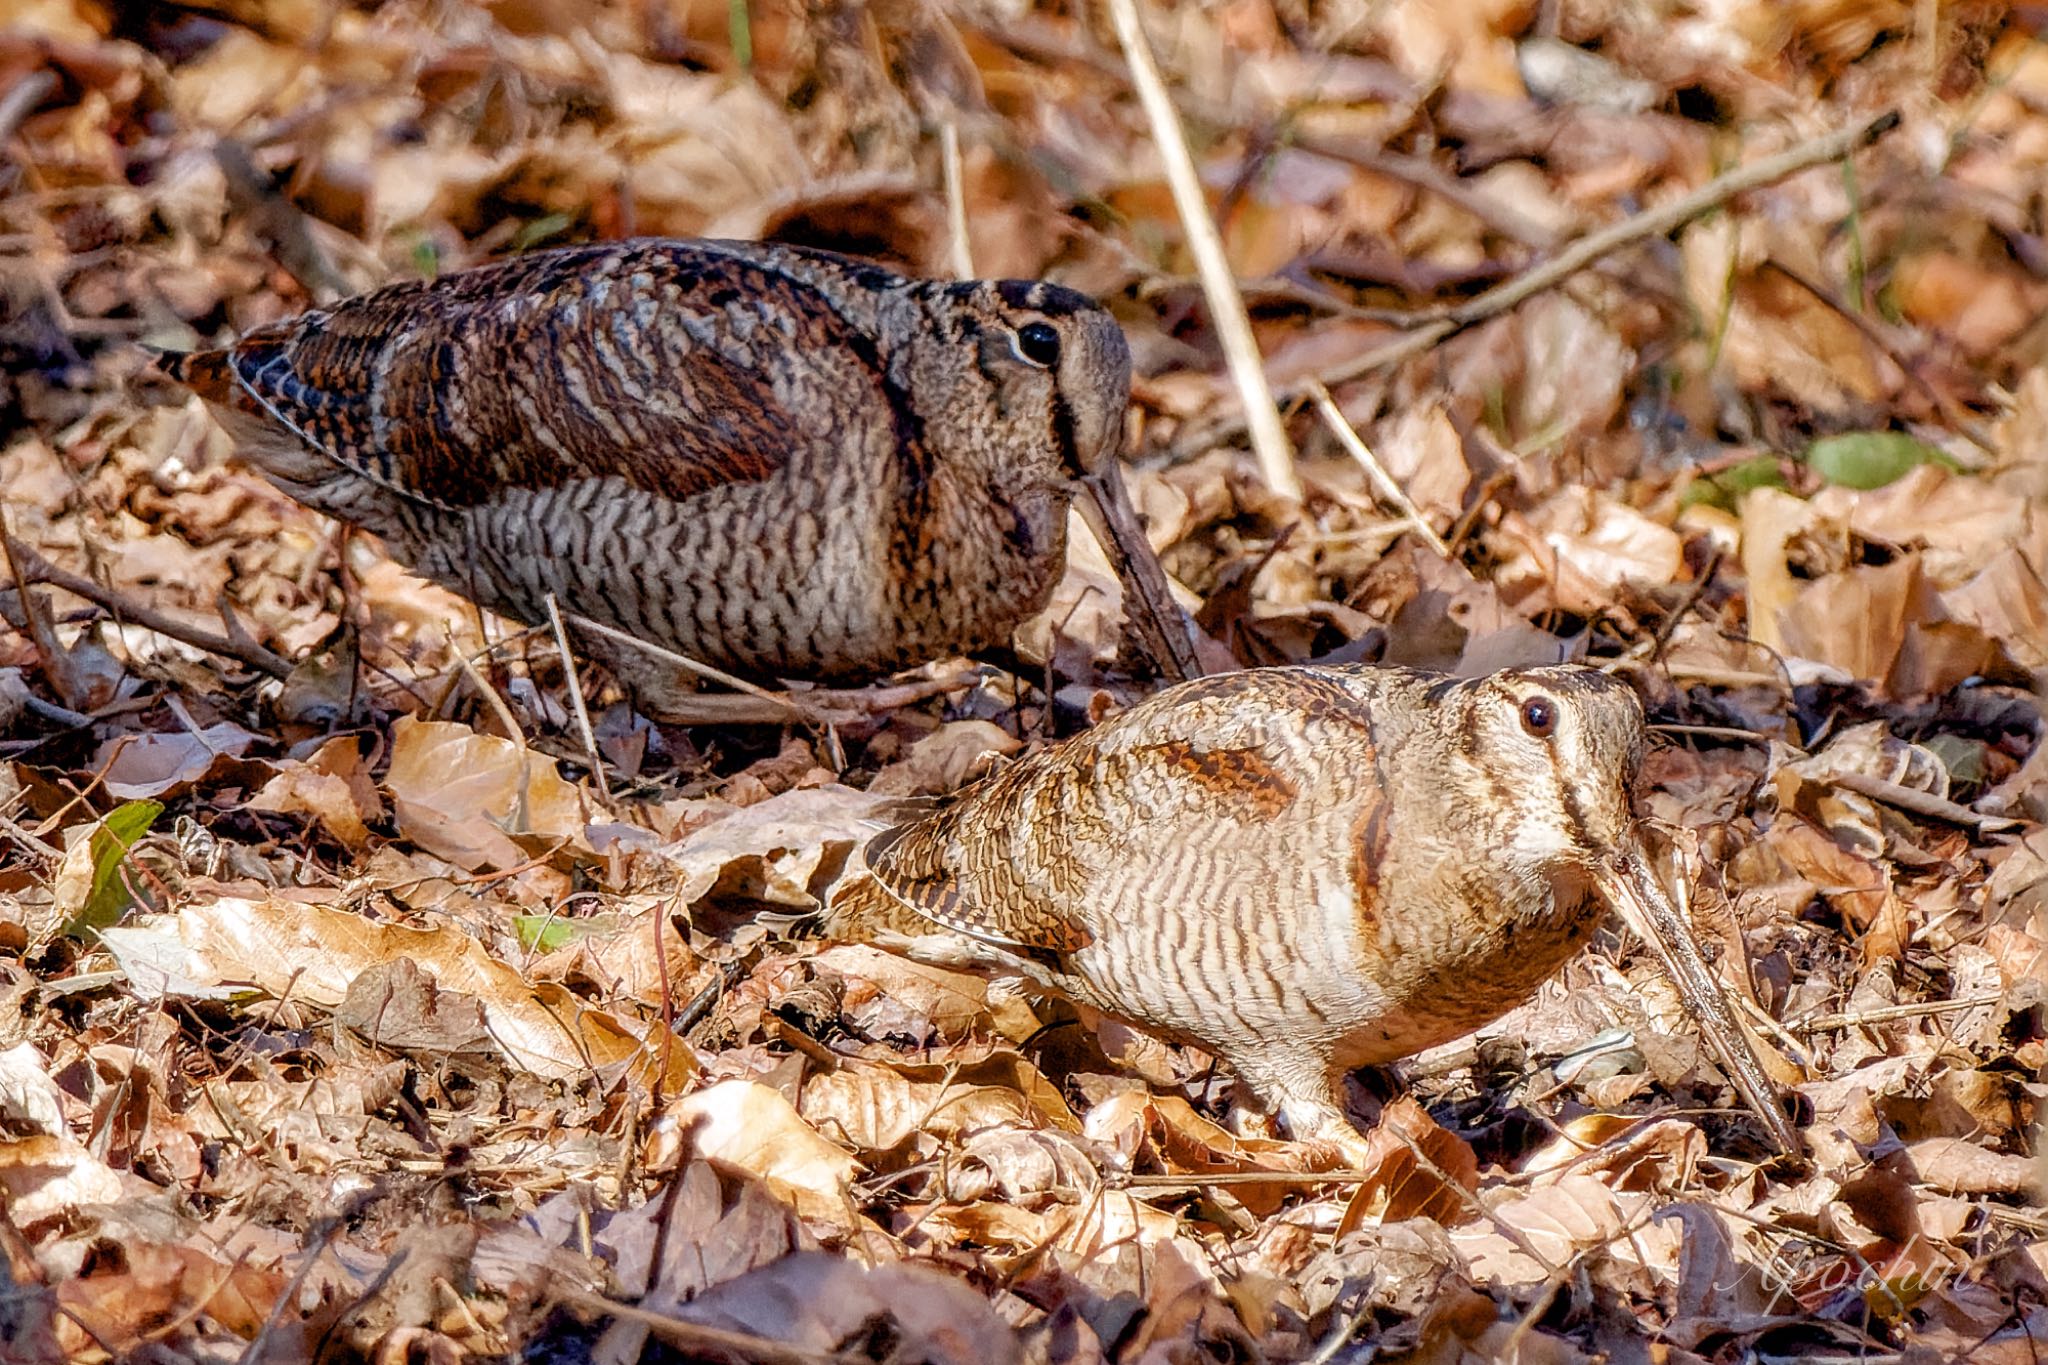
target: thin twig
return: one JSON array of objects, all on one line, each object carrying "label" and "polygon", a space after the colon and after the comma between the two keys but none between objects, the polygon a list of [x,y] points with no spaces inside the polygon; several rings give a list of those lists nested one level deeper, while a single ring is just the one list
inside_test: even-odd
[{"label": "thin twig", "polygon": [[979,675],[971,672],[871,688],[776,693],[647,641],[611,628],[572,611],[564,617],[578,628],[633,647],[694,674],[728,686],[743,695],[704,694],[666,699],[660,719],[676,724],[780,724],[794,721],[826,726],[854,720],[971,686]]},{"label": "thin twig", "polygon": [[575,612],[564,613],[579,629],[634,648],[697,676],[783,709],[786,718],[807,718],[803,708],[784,694],[777,694],[736,676],[597,621]]},{"label": "thin twig", "polygon": [[93,724],[96,716],[103,717],[114,712],[115,706],[99,708],[95,714],[83,713],[45,699],[33,692],[27,692],[19,698],[27,710],[45,720],[68,729],[81,729]]},{"label": "thin twig", "polygon": [[1940,413],[1947,426],[1988,454],[1996,454],[1994,447],[1967,410],[1954,397],[1929,381],[1921,372],[1921,356],[1907,354],[1904,346],[1890,328],[1882,327],[1849,304],[1841,295],[1796,268],[1775,259],[1766,259],[1759,268],[1773,270],[1823,304],[1862,335],[1896,365],[1903,377],[1924,395]]},{"label": "thin twig", "polygon": [[946,200],[951,269],[957,279],[966,280],[975,278],[964,196],[964,183],[959,130],[956,121],[947,118],[940,126],[943,180]]},{"label": "thin twig", "polygon": [[1865,1025],[2001,1005],[2004,997],[1998,993],[1951,1000],[1893,1005],[1845,1013],[1821,1015],[1806,1020],[1793,1022],[1787,1027],[1817,1031],[1831,1031],[1859,1027]]},{"label": "thin twig", "polygon": [[[1319,132],[1297,120],[1291,110],[1257,110],[1248,114],[1223,103],[1207,100],[1187,90],[1173,91],[1173,101],[1183,117],[1218,130],[1238,130],[1251,120],[1272,128],[1269,141],[1363,168],[1439,197],[1481,221],[1502,235],[1539,251],[1555,247],[1558,233],[1525,216],[1475,182],[1446,171],[1429,158],[1390,151],[1382,143],[1362,137]],[[1127,81],[1130,72],[1099,46],[1029,20],[1012,24],[968,19],[989,39],[1032,61],[1061,69],[1084,68],[1109,79]],[[1412,108],[1424,103],[1426,92],[1411,89],[1398,93],[1400,102]]]},{"label": "thin twig", "polygon": [[62,852],[21,825],[4,812],[0,812],[0,835],[12,840],[24,854],[47,866],[61,861]]},{"label": "thin twig", "polygon": [[232,137],[222,137],[214,145],[214,158],[225,178],[233,203],[248,211],[255,225],[273,239],[276,261],[303,286],[316,304],[325,304],[354,292],[351,282],[341,273],[316,231],[316,220],[280,192],[270,175],[258,168],[247,146]]},{"label": "thin twig", "polygon": [[[1810,1051],[1805,1044],[1747,993],[1739,992],[1733,996],[1735,1005],[1753,1027],[1775,1039],[1778,1051],[1787,1062],[1804,1073],[1809,1070]],[[1764,1050],[1759,1048],[1760,1057]]]},{"label": "thin twig", "polygon": [[836,1353],[811,1350],[751,1334],[676,1319],[565,1286],[554,1291],[554,1300],[584,1315],[615,1318],[644,1326],[652,1335],[692,1353],[709,1353],[717,1358],[768,1365],[834,1365],[848,1358]]},{"label": "thin twig", "polygon": [[337,1216],[321,1220],[307,1240],[313,1244],[304,1249],[298,1266],[280,1293],[276,1295],[258,1331],[237,1359],[237,1365],[247,1365],[266,1356],[266,1342],[288,1307],[298,1301],[298,1292],[307,1277],[318,1263],[335,1237],[343,1229],[344,1219]]},{"label": "thin twig", "polygon": [[1181,1174],[1104,1174],[1104,1185],[1113,1189],[1160,1188],[1166,1189],[1275,1184],[1301,1186],[1328,1184],[1360,1184],[1379,1178],[1380,1171],[1336,1170],[1322,1172],[1256,1171]]},{"label": "thin twig", "polygon": [[528,750],[529,746],[515,716],[497,690],[468,659],[458,656],[457,661],[462,674],[482,697],[506,732],[506,737],[522,751]]},{"label": "thin twig", "polygon": [[1653,722],[1647,728],[1661,734],[1690,735],[1767,745],[1772,742],[1774,737],[1760,732],[1737,727],[1661,722]]},{"label": "thin twig", "polygon": [[556,595],[551,590],[545,597],[552,631],[561,656],[570,698],[593,777],[602,798],[608,803],[611,798],[608,781],[590,722],[578,674],[576,657],[570,648]]},{"label": "thin twig", "polygon": [[804,1056],[823,1071],[835,1072],[841,1069],[844,1060],[797,1027],[772,1014],[763,1014],[762,1019],[763,1030],[774,1041],[778,1041]]},{"label": "thin twig", "polygon": [[1835,775],[1831,780],[1836,785],[1871,799],[1913,814],[1975,830],[1982,835],[2014,827],[2020,822],[2004,817],[1983,815],[1963,805],[1929,793],[1861,773],[1848,772]]},{"label": "thin twig", "polygon": [[1392,504],[1411,528],[1436,552],[1445,559],[1451,559],[1449,547],[1383,465],[1334,402],[1325,386],[1312,380],[1309,395],[1325,423],[1351,456],[1360,464],[1382,497]]},{"label": "thin twig", "polygon": [[30,590],[29,570],[36,566],[39,556],[14,538],[4,505],[0,505],[0,543],[16,592],[27,635],[41,659],[46,680],[61,696],[67,710],[73,710],[83,698],[76,696],[68,656],[58,640],[45,602]]},{"label": "thin twig", "polygon": [[1316,133],[1297,128],[1289,130],[1289,142],[1300,150],[1346,162],[1431,194],[1475,217],[1500,234],[1532,249],[1543,251],[1555,248],[1559,234],[1507,205],[1473,181],[1451,174],[1427,157],[1391,152],[1379,143],[1362,138]]},{"label": "thin twig", "polygon": [[1173,101],[1150,51],[1134,0],[1109,0],[1109,9],[1140,100],[1165,167],[1169,186],[1199,273],[1217,335],[1240,399],[1244,423],[1267,485],[1277,494],[1299,501],[1303,495],[1289,441],[1263,367],[1263,362],[1217,226],[1209,213],[1200,180]]},{"label": "thin twig", "polygon": [[794,720],[823,727],[856,722],[881,712],[903,708],[935,696],[965,690],[980,680],[977,672],[965,671],[936,678],[858,689],[835,690],[821,689],[758,698],[744,695],[701,693],[664,699],[660,720],[680,725],[786,724]]},{"label": "thin twig", "polygon": [[1330,1365],[1360,1327],[1373,1313],[1376,1307],[1375,1298],[1368,1288],[1358,1290],[1359,1300],[1356,1308],[1332,1331],[1309,1359],[1306,1365]]},{"label": "thin twig", "polygon": [[[1453,333],[1507,311],[1537,293],[1547,290],[1622,247],[1670,232],[1713,211],[1739,195],[1771,184],[1811,167],[1842,159],[1888,133],[1901,119],[1892,111],[1873,120],[1815,138],[1724,174],[1691,193],[1578,238],[1552,258],[1463,303],[1437,311],[1433,322],[1396,340],[1366,352],[1282,393],[1283,398],[1302,397],[1310,381],[1333,387],[1422,353]],[[1228,417],[1200,430],[1200,447],[1205,449],[1246,429],[1244,415]]]},{"label": "thin twig", "polygon": [[[1654,669],[1675,680],[1683,680],[1723,689],[1759,687],[1789,694],[1793,689],[1789,681],[1781,675],[1678,661],[1666,660],[1656,665]],[[1652,673],[1653,666],[1641,658],[1623,658],[1613,661],[1615,670],[1645,673]]]},{"label": "thin twig", "polygon": [[32,71],[15,82],[0,99],[0,143],[10,139],[20,124],[60,83],[54,73],[46,69]]},{"label": "thin twig", "polygon": [[20,571],[28,581],[16,580],[26,605],[28,583],[46,583],[98,605],[118,622],[137,626],[219,656],[232,659],[277,679],[289,678],[291,663],[245,636],[240,641],[196,627],[126,599],[92,579],[59,568],[28,547],[16,545]]},{"label": "thin twig", "polygon": [[1441,1187],[1477,1219],[1489,1223],[1499,1235],[1540,1267],[1547,1276],[1556,1277],[1560,1271],[1534,1244],[1525,1231],[1506,1218],[1453,1175],[1438,1164],[1422,1147],[1414,1135],[1398,1123],[1389,1125],[1383,1117],[1380,1126],[1404,1146],[1412,1159],[1423,1172],[1438,1181]]},{"label": "thin twig", "polygon": [[1445,311],[1444,318],[1463,327],[1495,315],[1552,286],[1621,247],[1651,237],[1662,236],[1723,206],[1727,201],[1811,167],[1837,161],[1875,141],[1900,123],[1900,115],[1893,110],[1858,126],[1826,134],[1750,164],[1734,168],[1687,195],[1576,239],[1551,260],[1470,300]]},{"label": "thin twig", "polygon": [[1725,556],[1724,551],[1717,547],[1699,576],[1688,588],[1683,598],[1665,618],[1654,636],[1649,656],[1651,663],[1661,660],[1677,627],[1697,604],[1716,576]]}]

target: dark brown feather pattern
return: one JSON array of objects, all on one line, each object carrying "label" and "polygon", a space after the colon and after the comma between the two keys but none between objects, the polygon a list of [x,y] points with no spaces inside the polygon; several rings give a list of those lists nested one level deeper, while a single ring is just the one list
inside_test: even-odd
[{"label": "dark brown feather pattern", "polygon": [[[1063,567],[1067,509],[1075,491],[1121,503],[1114,471],[1129,383],[1129,353],[1113,319],[1084,296],[1042,282],[919,282],[823,252],[767,244],[648,240],[544,251],[430,281],[396,285],[254,331],[227,349],[164,359],[162,368],[206,397],[253,463],[298,499],[375,532],[417,570],[522,621],[544,621],[550,593],[567,609],[703,663],[758,676],[857,679],[1000,643],[1046,600]],[[590,641],[656,711],[677,682],[672,668],[637,651]],[[1121,548],[1145,622],[1177,619],[1143,545]],[[1170,672],[1190,672],[1184,637],[1154,647]],[[1055,336],[1049,358],[1035,358],[1019,338],[1030,327]],[[1141,540],[1125,505],[1108,518],[1119,540]]]}]

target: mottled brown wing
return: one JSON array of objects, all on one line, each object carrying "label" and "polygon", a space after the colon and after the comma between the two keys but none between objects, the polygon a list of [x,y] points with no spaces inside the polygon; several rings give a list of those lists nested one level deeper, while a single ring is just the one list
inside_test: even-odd
[{"label": "mottled brown wing", "polygon": [[[364,479],[438,506],[469,507],[508,487],[542,488],[610,476],[676,500],[718,485],[767,479],[805,442],[845,445],[860,437],[826,421],[828,414],[890,414],[899,408],[869,337],[840,314],[811,278],[837,265],[778,250],[727,251],[716,244],[642,241],[539,252],[431,281],[393,286],[253,332],[226,350],[165,359],[164,370],[209,398],[270,419]],[[791,380],[836,398],[830,405],[788,401]]]},{"label": "mottled brown wing", "polygon": [[1086,928],[1069,914],[1065,896],[1032,877],[1030,867],[1014,862],[1004,806],[1018,798],[1031,799],[1030,784],[1005,783],[1000,777],[933,817],[877,835],[864,852],[875,882],[928,921],[976,939],[1028,952],[1074,952],[1091,942]]},{"label": "mottled brown wing", "polygon": [[1373,751],[1365,706],[1326,672],[1293,668],[1213,677],[1178,686],[969,790],[945,811],[878,836],[866,849],[867,866],[879,884],[927,920],[977,939],[1030,952],[1072,953],[1093,941],[1086,922],[1090,885],[1123,847],[1171,843],[1177,824],[1208,838],[1218,820],[1249,827],[1284,819],[1302,797],[1311,746],[1331,732],[1357,746],[1369,781]]}]

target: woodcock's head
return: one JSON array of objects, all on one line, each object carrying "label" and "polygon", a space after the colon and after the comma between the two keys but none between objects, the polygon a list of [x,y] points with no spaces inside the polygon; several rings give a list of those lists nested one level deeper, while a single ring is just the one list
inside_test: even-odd
[{"label": "woodcock's head", "polygon": [[[1069,496],[1080,491],[1079,509],[1126,587],[1126,609],[1156,664],[1172,679],[1201,675],[1193,642],[1124,491],[1119,460],[1132,373],[1127,341],[1113,316],[1084,294],[1041,281],[1007,280],[917,284],[913,289],[930,325],[913,329],[895,362],[913,394],[917,417],[930,444],[958,462],[954,473],[980,479],[998,499],[1045,508],[1062,523]],[[1064,539],[1064,524],[1045,529],[1058,542]]]},{"label": "woodcock's head", "polygon": [[1590,873],[1603,856],[1636,847],[1632,790],[1642,762],[1646,737],[1643,710],[1628,684],[1592,668],[1573,666],[1511,670],[1479,679],[1445,682],[1433,690],[1447,768],[1441,778],[1486,814],[1479,822],[1489,843],[1526,868]]},{"label": "woodcock's head", "polygon": [[992,477],[1066,485],[1095,474],[1114,461],[1121,443],[1131,375],[1129,350],[1120,327],[1106,310],[1076,291],[1049,283],[1012,280],[923,285],[923,301],[934,325],[920,330],[910,343],[909,376],[926,429],[951,450],[978,448]]},{"label": "woodcock's head", "polygon": [[1590,893],[1623,919],[1662,958],[1667,974],[1736,1085],[1785,1151],[1797,1150],[1797,1138],[1778,1105],[1773,1084],[1726,1002],[1715,973],[1652,867],[1638,833],[1632,798],[1647,741],[1643,708],[1627,683],[1590,667],[1563,666],[1512,670],[1479,679],[1446,681],[1431,689],[1427,723],[1441,743],[1415,746],[1419,763],[1401,776],[1406,783],[1440,783],[1437,806],[1459,809],[1467,822],[1462,836],[1486,842],[1488,854],[1565,892]]}]

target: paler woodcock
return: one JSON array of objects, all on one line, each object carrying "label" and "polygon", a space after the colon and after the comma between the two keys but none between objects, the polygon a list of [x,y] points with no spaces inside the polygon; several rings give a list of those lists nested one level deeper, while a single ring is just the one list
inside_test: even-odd
[{"label": "paler woodcock", "polygon": [[1531,668],[1468,680],[1398,668],[1303,666],[1246,671],[1174,686],[1087,732],[1021,760],[932,815],[873,837],[824,915],[828,935],[873,941],[923,959],[1012,977],[1165,1038],[1210,1050],[1294,1133],[1362,1159],[1362,1140],[1341,1111],[1341,1078],[1350,1069],[1397,1060],[1467,1033],[1518,1006],[1586,944],[1610,907],[1649,941],[1740,1092],[1788,1151],[1796,1142],[1768,1078],[1687,926],[1656,878],[1638,834],[1631,793],[1646,742],[1642,708],[1628,685],[1587,666]]},{"label": "paler woodcock", "polygon": [[[252,331],[226,348],[162,357],[162,369],[203,396],[249,460],[287,494],[378,535],[403,563],[495,611],[530,624],[548,622],[547,603],[711,667],[760,679],[867,680],[930,660],[1008,644],[1014,627],[1044,606],[1064,568],[1067,512],[1074,493],[1126,582],[1131,618],[1164,673],[1198,675],[1186,626],[1128,506],[1117,463],[1131,374],[1127,343],[1110,313],[1076,291],[1040,281],[917,281],[831,253],[777,244],[646,239],[540,251],[432,280],[397,284]],[[591,631],[582,639],[658,714],[680,685],[674,664]]]}]

